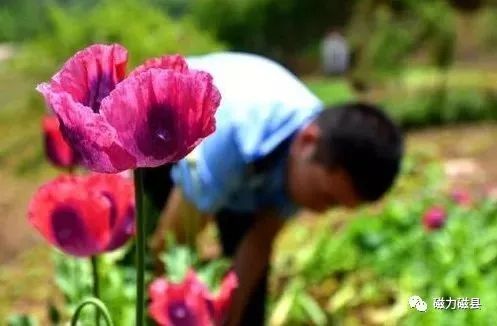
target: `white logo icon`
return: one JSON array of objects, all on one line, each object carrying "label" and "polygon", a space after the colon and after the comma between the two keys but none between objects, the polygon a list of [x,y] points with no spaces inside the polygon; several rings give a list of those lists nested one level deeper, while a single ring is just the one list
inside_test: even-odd
[{"label": "white logo icon", "polygon": [[425,312],[427,309],[427,303],[423,301],[421,297],[417,296],[412,296],[408,299],[409,305],[412,308],[414,308],[421,312]]}]

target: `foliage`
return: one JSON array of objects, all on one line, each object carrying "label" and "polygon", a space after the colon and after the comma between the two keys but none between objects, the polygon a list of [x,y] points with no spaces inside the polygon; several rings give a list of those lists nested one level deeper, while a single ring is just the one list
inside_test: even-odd
[{"label": "foliage", "polygon": [[[467,73],[455,71],[448,73],[440,73],[436,71],[422,70],[417,71],[413,69],[390,84],[386,84],[383,91],[378,95],[375,101],[380,103],[399,124],[406,129],[466,122],[488,120],[493,121],[497,120],[497,98],[496,91],[490,87],[493,81],[489,83],[478,74]],[[337,104],[341,102],[354,100],[358,97],[343,79],[310,79],[305,82],[311,90],[327,105]]]},{"label": "foliage", "polygon": [[15,314],[17,315],[12,315],[8,318],[7,322],[7,326],[37,326],[38,324],[34,317],[27,315],[21,314],[23,315],[19,315]]},{"label": "foliage", "polygon": [[43,16],[39,16],[39,12],[44,5],[44,1],[16,0],[2,0],[2,3],[0,7],[0,42],[12,42],[26,39],[36,34],[46,26],[46,22]]},{"label": "foliage", "polygon": [[195,250],[187,246],[179,245],[169,238],[168,250],[161,255],[161,259],[164,265],[168,279],[174,282],[181,282],[189,269],[193,268],[201,280],[208,286],[211,291],[216,291],[218,286],[230,266],[229,260],[224,259],[218,259],[206,262],[200,260]]},{"label": "foliage", "polygon": [[306,84],[312,92],[322,100],[327,105],[337,104],[353,100],[355,99],[355,95],[352,90],[350,86],[342,79],[331,80],[325,79],[311,79],[306,81]]},{"label": "foliage", "polygon": [[451,5],[457,9],[461,11],[473,12],[481,8],[485,1],[483,0],[450,0]]},{"label": "foliage", "polygon": [[497,120],[497,115],[496,96],[494,92],[484,89],[437,88],[421,90],[413,94],[400,93],[384,100],[384,105],[395,119],[405,128],[423,127],[433,125],[451,124],[461,122],[465,122],[487,120]]},{"label": "foliage", "polygon": [[39,0],[35,1],[29,0],[2,0],[0,8],[0,42],[19,42],[26,41],[47,31],[48,25],[48,19],[44,12],[47,6],[51,4],[56,4],[62,7],[67,8],[76,6],[85,10],[95,5],[100,0]]},{"label": "foliage", "polygon": [[[115,324],[118,325],[127,325],[134,320],[135,286],[135,271],[130,267],[117,266],[117,260],[118,256],[112,255],[103,255],[99,257],[100,291],[101,299],[107,306]],[[67,317],[71,316],[74,311],[81,302],[92,295],[92,277],[90,260],[78,259],[54,252],[55,271],[55,280],[58,287],[64,296],[66,305],[60,314]],[[91,308],[82,312],[80,321],[90,323],[94,321],[94,312]]]},{"label": "foliage", "polygon": [[176,18],[183,17],[190,13],[192,5],[195,3],[195,0],[150,0],[151,3],[167,13],[172,17]]},{"label": "foliage", "polygon": [[381,79],[386,75],[397,74],[405,68],[410,56],[421,48],[428,49],[430,53],[429,59],[430,63],[438,67],[446,69],[452,62],[454,53],[455,39],[454,11],[450,8],[447,2],[442,0],[419,1],[411,0],[396,1],[396,6],[388,5],[372,0],[358,3],[347,33],[353,53],[354,65],[351,75],[354,80],[367,84]]},{"label": "foliage", "polygon": [[[497,298],[492,286],[497,280],[497,207],[495,201],[485,200],[477,202],[471,207],[461,207],[448,200],[441,192],[440,173],[436,173],[436,166],[432,166],[434,174],[421,173],[422,177],[418,184],[426,187],[420,192],[409,195],[409,201],[402,201],[402,195],[395,190],[381,209],[365,209],[347,219],[346,225],[334,232],[330,226],[311,231],[300,230],[295,238],[293,247],[280,256],[275,267],[276,281],[279,285],[278,295],[271,320],[277,325],[301,324],[312,315],[321,320],[323,313],[327,322],[318,324],[340,323],[346,320],[361,324],[454,325],[488,325],[497,315],[490,307]],[[439,297],[449,298],[478,297],[485,308],[479,311],[459,310],[433,310],[433,299]],[[444,228],[435,232],[428,232],[422,228],[421,217],[426,209],[434,205],[444,205],[448,212],[448,221]],[[429,310],[423,314],[408,309],[407,298],[412,295],[420,295],[428,304]],[[404,165],[403,178],[419,178],[420,167],[411,159]],[[306,296],[313,296],[314,304],[304,309],[297,299]]]},{"label": "foliage", "polygon": [[477,20],[477,36],[483,48],[487,50],[493,51],[497,50],[497,30],[495,27],[495,23],[497,20],[497,8],[493,7],[490,7],[480,13]]},{"label": "foliage", "polygon": [[192,15],[200,27],[208,29],[221,40],[229,44],[232,49],[239,51],[246,51],[260,53],[279,60],[286,64],[291,64],[302,51],[319,43],[329,28],[345,25],[351,14],[355,1],[336,1],[318,0],[296,1],[264,0],[242,0],[238,1],[224,0],[198,0],[192,7]]},{"label": "foliage", "polygon": [[93,43],[108,43],[115,42],[123,44],[131,53],[130,62],[135,65],[150,57],[162,55],[166,53],[198,54],[220,49],[223,47],[209,35],[196,29],[191,21],[185,18],[180,20],[174,20],[148,3],[135,0],[105,0],[90,8],[82,8],[77,6],[66,8],[56,5],[47,6],[49,30],[26,44],[22,50],[16,63],[18,67],[24,68],[31,73],[36,72],[46,75],[78,50]]},{"label": "foliage", "polygon": [[[119,263],[125,254],[125,249],[109,254],[101,255],[98,262],[101,300],[105,303],[116,325],[129,325],[134,321],[135,285],[136,274],[133,267],[125,266]],[[92,286],[93,282],[91,265],[89,259],[79,259],[54,251],[53,256],[55,267],[55,282],[64,299],[64,304],[56,306],[48,305],[49,316],[53,324],[59,324],[61,320],[68,319],[83,300],[92,296]],[[227,260],[219,259],[208,262],[201,261],[193,249],[170,242],[169,249],[161,257],[165,265],[167,278],[174,282],[182,281],[188,269],[193,268],[201,280],[208,286],[211,291],[217,291],[222,279],[231,264]],[[38,322],[30,315],[12,315],[9,319],[9,326],[36,326]],[[94,309],[85,309],[80,316],[80,320],[85,324],[90,324],[94,322]],[[151,275],[146,275],[147,279],[151,281]]]}]

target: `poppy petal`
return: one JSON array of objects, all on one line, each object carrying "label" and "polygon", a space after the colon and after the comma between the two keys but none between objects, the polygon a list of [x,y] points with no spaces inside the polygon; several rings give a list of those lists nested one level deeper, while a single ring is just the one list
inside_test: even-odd
[{"label": "poppy petal", "polygon": [[138,167],[153,167],[179,160],[185,156],[204,138],[215,130],[214,115],[220,101],[220,94],[213,84],[211,75],[196,71],[181,72],[152,68],[133,77],[128,78],[118,85],[102,103],[101,113],[115,130],[119,138],[119,142],[136,158]]},{"label": "poppy petal", "polygon": [[207,296],[211,295],[210,294],[208,287],[203,283],[193,269],[190,268],[187,272],[187,273],[183,282],[184,286],[187,287],[189,292],[196,294]]},{"label": "poppy petal", "polygon": [[238,278],[234,271],[230,271],[224,278],[221,284],[219,293],[213,301],[215,319],[218,323],[222,324],[223,318],[225,318],[231,304],[234,292],[238,286]]},{"label": "poppy petal", "polygon": [[149,285],[149,298],[153,300],[158,299],[165,294],[168,286],[168,282],[163,278],[159,278],[155,280]]},{"label": "poppy petal", "polygon": [[134,201],[134,189],[132,181],[116,174],[93,174],[85,179],[85,187],[95,193],[96,196],[100,196],[107,200],[110,206],[109,222],[110,234],[110,239],[104,250],[111,251],[120,247],[133,235],[134,231],[135,212]]},{"label": "poppy petal", "polygon": [[[120,81],[124,80],[127,61],[127,50],[119,44],[108,45],[96,44],[79,51],[65,63],[61,70],[52,78],[51,82],[42,84],[37,88],[41,93],[52,92],[65,93],[70,94],[74,101],[92,109],[92,111],[97,113],[100,109],[100,103]],[[47,101],[50,107],[53,104]]]},{"label": "poppy petal", "polygon": [[74,167],[78,162],[78,156],[75,152],[65,140],[59,128],[59,122],[57,116],[45,116],[42,121],[44,140],[45,153],[49,161],[56,166],[65,168]]},{"label": "poppy petal", "polygon": [[185,72],[189,69],[186,61],[183,56],[177,55],[167,55],[161,57],[149,59],[139,66],[132,71],[128,76],[128,78],[135,75],[143,72],[152,68],[167,69],[175,70],[181,72]]},{"label": "poppy petal", "polygon": [[149,307],[149,313],[156,322],[160,325],[178,325],[187,326],[204,325],[208,326],[213,324],[206,304],[204,289],[206,289],[205,285],[198,279],[194,273],[190,271],[182,282],[178,284],[171,283],[164,279],[158,279],[151,283],[149,289],[149,293],[151,300]]},{"label": "poppy petal", "polygon": [[135,165],[136,159],[127,151],[123,147],[118,141],[116,132],[105,120],[101,115],[93,112],[88,107],[76,102],[66,93],[55,93],[51,92],[46,94],[61,123],[60,129],[64,137],[79,156],[81,160],[81,164],[87,168],[96,172],[114,173],[128,169]]},{"label": "poppy petal", "polygon": [[152,282],[149,287],[149,294],[151,301],[149,307],[149,313],[156,322],[160,325],[173,325],[169,317],[169,312],[168,308],[171,302],[184,302],[188,292],[184,285],[184,283],[176,284],[171,283],[165,279],[161,278]]}]

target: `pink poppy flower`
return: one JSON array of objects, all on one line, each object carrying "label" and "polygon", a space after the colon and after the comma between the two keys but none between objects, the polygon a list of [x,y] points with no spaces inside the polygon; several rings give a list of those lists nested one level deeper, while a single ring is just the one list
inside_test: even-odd
[{"label": "pink poppy flower", "polygon": [[432,207],[428,211],[427,210],[423,216],[423,224],[426,230],[436,230],[442,228],[445,223],[447,216],[445,210],[441,207]]},{"label": "pink poppy flower", "polygon": [[224,318],[229,307],[234,290],[238,286],[236,275],[232,272],[228,274],[222,282],[221,289],[218,295],[214,296],[203,283],[199,280],[194,271],[190,270],[183,281],[178,284],[172,283],[163,278],[154,280],[149,287],[149,294],[151,301],[149,307],[149,312],[152,317],[159,325],[192,326],[200,325],[204,326],[215,325],[221,325]]},{"label": "pink poppy flower", "polygon": [[64,136],[81,157],[83,165],[94,171],[112,173],[139,167],[153,167],[176,161],[184,157],[203,139],[215,130],[214,114],[220,102],[220,94],[212,82],[212,77],[207,73],[188,69],[186,61],[180,55],[166,56],[149,60],[134,70],[125,79],[125,69],[127,61],[127,50],[119,45],[100,45],[96,44],[80,51],[67,61],[61,70],[47,83],[40,84],[37,88],[44,96],[47,103],[59,118]]},{"label": "pink poppy flower", "polygon": [[47,241],[64,252],[79,257],[87,257],[116,249],[123,245],[134,234],[134,219],[135,215],[134,200],[134,190],[132,182],[118,175],[98,174],[93,174],[88,176],[62,176],[40,187],[29,204],[28,213],[29,222],[36,228]]},{"label": "pink poppy flower", "polygon": [[493,185],[487,185],[485,189],[485,194],[488,199],[493,200],[497,200],[497,186]]},{"label": "pink poppy flower", "polygon": [[46,155],[49,161],[55,166],[63,168],[74,168],[79,162],[78,156],[64,139],[59,129],[59,122],[56,116],[47,116],[42,119],[42,124],[44,139],[44,146]]},{"label": "pink poppy flower", "polygon": [[472,198],[469,192],[461,189],[457,189],[453,191],[452,190],[451,196],[452,200],[457,204],[463,206],[471,206],[472,202]]}]

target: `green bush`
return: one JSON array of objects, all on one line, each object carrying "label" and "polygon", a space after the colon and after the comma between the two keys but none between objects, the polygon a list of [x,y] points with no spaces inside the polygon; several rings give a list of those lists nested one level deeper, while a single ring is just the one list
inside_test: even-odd
[{"label": "green bush", "polygon": [[0,42],[11,42],[24,40],[38,33],[38,32],[46,27],[46,22],[43,16],[39,16],[39,12],[44,5],[44,0],[37,1],[25,0],[2,0],[0,8]]},{"label": "green bush", "polygon": [[[443,80],[438,80],[429,87],[414,87],[414,83],[419,84],[419,82],[412,80],[413,86],[395,84],[392,89],[386,87],[376,101],[380,103],[391,116],[395,120],[405,129],[417,128],[438,125],[478,121],[497,121],[497,91],[476,85],[466,87],[462,85],[445,86]],[[339,104],[343,102],[356,100],[357,96],[344,79],[308,79],[305,84],[327,105]]]},{"label": "green bush", "polygon": [[402,94],[388,98],[383,101],[384,106],[399,123],[405,128],[412,128],[455,123],[497,119],[497,109],[496,94],[490,90],[485,90],[473,88],[464,89],[456,88],[436,88],[417,91],[413,94]]},{"label": "green bush", "polygon": [[351,74],[355,81],[364,85],[368,86],[385,79],[391,78],[393,74],[399,74],[405,69],[411,57],[421,49],[428,50],[428,61],[437,67],[446,69],[452,63],[455,45],[455,31],[454,12],[446,1],[440,0],[421,1],[403,0],[388,2],[369,0],[358,3],[352,19],[348,27],[347,34],[353,54],[353,64]]},{"label": "green bush", "polygon": [[350,17],[356,1],[339,1],[317,0],[295,1],[267,0],[198,0],[192,7],[192,15],[201,28],[205,28],[213,33],[221,40],[227,43],[234,50],[260,53],[276,59],[287,65],[292,65],[298,56],[307,49],[319,43],[330,27],[339,26],[344,26]]},{"label": "green bush", "polygon": [[485,49],[494,52],[497,50],[497,30],[495,27],[495,23],[497,20],[497,8],[493,7],[489,7],[484,10],[478,15],[477,24],[477,31],[476,35],[480,44]]},{"label": "green bush", "polygon": [[56,66],[63,62],[78,50],[94,43],[121,43],[130,51],[130,60],[132,65],[137,65],[147,58],[169,53],[196,54],[222,49],[222,45],[209,35],[196,29],[191,21],[185,18],[180,20],[174,20],[150,4],[136,0],[105,0],[95,6],[84,9],[77,7],[65,8],[54,5],[48,7],[49,31],[27,43],[21,52],[16,62],[18,67],[24,68],[31,72],[38,72],[44,74],[51,74]]}]

